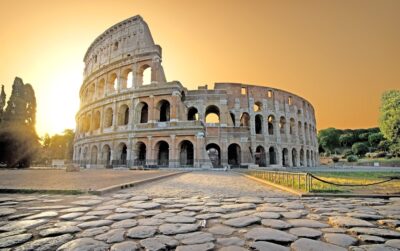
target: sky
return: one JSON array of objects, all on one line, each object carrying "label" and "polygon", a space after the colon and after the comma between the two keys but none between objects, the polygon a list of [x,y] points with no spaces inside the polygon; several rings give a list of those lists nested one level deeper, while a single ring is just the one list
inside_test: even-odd
[{"label": "sky", "polygon": [[79,107],[79,88],[82,83],[83,57],[91,42],[105,30],[116,23],[137,14],[141,15],[148,24],[154,39],[163,49],[163,65],[168,81],[177,80],[189,89],[197,89],[197,86],[217,82],[236,82],[269,86],[290,91],[307,99],[315,107],[318,129],[330,127],[343,128],[364,128],[378,126],[380,96],[385,90],[400,89],[400,0],[307,0],[303,1],[293,0],[274,1],[262,0],[204,0],[200,1],[154,0],[16,0],[10,1],[0,0],[0,84],[4,84],[8,99],[14,78],[18,76],[34,87],[37,100],[37,130],[39,135],[60,133],[67,128],[75,128],[75,115]]}]

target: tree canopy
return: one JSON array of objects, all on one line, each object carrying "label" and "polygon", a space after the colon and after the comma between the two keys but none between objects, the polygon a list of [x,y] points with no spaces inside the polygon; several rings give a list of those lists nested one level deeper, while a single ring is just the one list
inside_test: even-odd
[{"label": "tree canopy", "polygon": [[4,109],[6,97],[4,91],[4,86],[0,95],[0,162],[6,163],[8,167],[28,167],[32,159],[37,151],[39,146],[38,137],[35,129],[36,105],[36,100],[34,90],[30,84],[24,84],[21,78],[16,77],[13,84],[11,95],[7,103],[7,107]]},{"label": "tree canopy", "polygon": [[380,129],[383,134],[385,138],[391,142],[390,148],[393,153],[400,156],[400,90],[392,90],[384,93],[381,98],[380,117],[379,123]]}]

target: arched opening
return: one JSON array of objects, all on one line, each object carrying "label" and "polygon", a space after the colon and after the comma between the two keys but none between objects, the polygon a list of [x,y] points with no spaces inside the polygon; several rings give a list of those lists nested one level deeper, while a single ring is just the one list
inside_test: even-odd
[{"label": "arched opening", "polygon": [[300,166],[305,166],[304,159],[304,151],[302,148],[300,151]]},{"label": "arched opening", "polygon": [[107,91],[108,93],[112,93],[116,90],[117,90],[118,79],[116,74],[114,73],[112,73],[109,77],[109,81],[107,85]]},{"label": "arched opening", "polygon": [[113,112],[112,108],[107,108],[105,114],[104,123],[104,127],[107,128],[112,126],[113,122]]},{"label": "arched opening", "polygon": [[260,102],[255,102],[253,106],[253,110],[254,112],[258,112],[262,111],[262,103]]},{"label": "arched opening", "polygon": [[93,129],[96,130],[100,128],[100,111],[96,111],[94,114],[93,121]]},{"label": "arched opening", "polygon": [[276,153],[274,147],[270,147],[269,150],[269,163],[270,165],[274,165],[277,164],[276,157]]},{"label": "arched opening", "polygon": [[217,144],[211,143],[206,146],[206,150],[210,160],[214,168],[218,168],[221,167],[221,152],[220,148]]},{"label": "arched opening", "polygon": [[282,166],[286,167],[289,166],[289,155],[287,147],[286,149],[285,147],[282,151]]},{"label": "arched opening", "polygon": [[97,146],[93,146],[91,150],[91,153],[90,164],[94,164],[95,166],[97,164],[97,160],[98,150]]},{"label": "arched opening", "polygon": [[260,168],[261,167],[266,167],[266,155],[264,147],[260,146],[259,145],[256,149],[255,156],[255,164],[258,164]]},{"label": "arched opening", "polygon": [[169,163],[169,147],[168,143],[164,141],[159,141],[156,146],[157,154],[157,163],[159,166],[168,167]]},{"label": "arched opening", "polygon": [[151,84],[151,72],[152,70],[150,66],[146,65],[144,69],[143,70],[141,78],[142,76],[142,85],[147,85]]},{"label": "arched opening", "polygon": [[242,113],[240,120],[240,126],[243,127],[249,127],[250,125],[249,120],[250,122],[250,117],[248,113],[244,112],[245,113]]},{"label": "arched opening", "polygon": [[134,72],[130,71],[129,72],[127,75],[126,79],[127,83],[126,84],[126,88],[132,88],[133,84],[133,73]]},{"label": "arched opening", "polygon": [[135,123],[147,123],[148,121],[148,107],[147,103],[143,102],[140,102],[136,107],[135,111],[136,115],[135,117],[136,117],[135,121],[138,121]]},{"label": "arched opening", "polygon": [[255,116],[255,133],[257,134],[261,134],[263,133],[263,129],[262,124],[263,126],[263,120],[262,115],[259,114]]},{"label": "arched opening", "polygon": [[129,107],[125,104],[124,104],[120,106],[118,114],[118,125],[127,125],[129,121]]},{"label": "arched opening", "polygon": [[86,116],[86,132],[89,132],[91,129],[91,122],[92,118],[91,120],[91,116],[92,115],[88,114]]},{"label": "arched opening", "polygon": [[230,116],[232,121],[233,126],[236,126],[235,120],[235,116],[234,113],[230,112]]},{"label": "arched opening", "polygon": [[220,111],[218,107],[213,105],[206,107],[205,119],[206,123],[220,123]]},{"label": "arched opening", "polygon": [[188,120],[191,121],[195,120],[199,120],[199,116],[197,108],[193,107],[190,107],[188,111]]},{"label": "arched opening", "polygon": [[142,166],[146,164],[146,145],[142,142],[137,142],[135,146],[136,153],[136,157],[135,162],[134,164],[138,166]]},{"label": "arched opening", "polygon": [[88,101],[90,101],[94,100],[95,96],[95,84],[94,83],[90,84],[90,85],[88,89]]},{"label": "arched opening", "polygon": [[294,134],[295,121],[292,117],[290,120],[289,134],[292,135]]},{"label": "arched opening", "polygon": [[165,100],[162,100],[158,103],[157,108],[159,111],[159,121],[162,122],[170,121],[170,106],[169,102]]},{"label": "arched opening", "polygon": [[308,144],[308,126],[306,122],[304,124],[304,131],[305,143]]},{"label": "arched opening", "polygon": [[285,133],[286,121],[285,117],[281,116],[280,119],[279,123],[280,133],[283,134]]},{"label": "arched opening", "polygon": [[310,165],[310,153],[308,149],[306,152],[306,162],[308,168]]},{"label": "arched opening", "polygon": [[232,166],[230,167],[240,167],[241,161],[241,149],[239,145],[237,144],[230,144],[228,148],[228,164]]},{"label": "arched opening", "polygon": [[110,145],[104,145],[102,149],[102,161],[103,163],[107,168],[110,164],[111,156],[111,150],[109,146]]},{"label": "arched opening", "polygon": [[297,166],[297,152],[295,148],[293,148],[292,151],[292,166],[295,167]]},{"label": "arched opening", "polygon": [[275,116],[272,115],[268,116],[268,133],[269,135],[273,135],[274,133],[274,117]]},{"label": "arched opening", "polygon": [[105,81],[106,80],[102,79],[98,82],[97,89],[97,97],[100,98],[104,97],[105,89]]},{"label": "arched opening", "polygon": [[193,166],[194,160],[194,149],[193,145],[190,141],[186,140],[185,140],[181,142],[180,147],[180,165],[183,166]]},{"label": "arched opening", "polygon": [[118,147],[118,157],[117,155],[118,160],[118,164],[121,165],[125,165],[127,160],[127,147],[125,143],[120,143]]}]

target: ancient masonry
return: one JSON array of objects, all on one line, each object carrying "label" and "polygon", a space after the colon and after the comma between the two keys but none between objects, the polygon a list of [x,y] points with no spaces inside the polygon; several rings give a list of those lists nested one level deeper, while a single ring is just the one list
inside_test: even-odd
[{"label": "ancient masonry", "polygon": [[[161,47],[155,44],[145,21],[139,16],[134,16],[115,25],[108,29],[91,44],[84,57],[85,66],[83,83],[80,90],[80,109],[76,116],[77,125],[74,149],[74,160],[87,167],[143,166],[216,168],[226,166],[235,167],[298,166],[315,166],[319,163],[314,109],[308,101],[294,94],[276,88],[236,83],[215,83],[213,90],[203,86],[195,90],[188,90],[178,81],[167,82],[161,64],[162,54]],[[145,81],[148,73],[149,80]]]}]

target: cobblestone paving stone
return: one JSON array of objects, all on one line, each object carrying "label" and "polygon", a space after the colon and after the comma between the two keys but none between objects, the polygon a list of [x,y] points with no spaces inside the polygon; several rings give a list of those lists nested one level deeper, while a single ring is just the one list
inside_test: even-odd
[{"label": "cobblestone paving stone", "polygon": [[40,194],[27,195],[5,194],[0,195],[0,250],[191,250],[274,250],[352,250],[356,251],[371,250],[400,250],[400,198],[382,199],[360,198],[300,198],[259,184],[236,174],[220,172],[196,172],[170,178],[131,189],[99,196],[46,195]]}]

